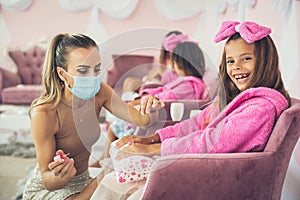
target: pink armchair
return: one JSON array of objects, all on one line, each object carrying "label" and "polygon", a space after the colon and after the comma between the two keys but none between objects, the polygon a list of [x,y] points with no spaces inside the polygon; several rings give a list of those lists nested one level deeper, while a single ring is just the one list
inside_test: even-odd
[{"label": "pink armchair", "polygon": [[7,70],[0,68],[0,97],[1,103],[6,104],[30,104],[32,101],[34,99],[40,95],[41,91],[42,68],[46,51],[46,50],[36,46],[29,49],[25,51],[17,50],[13,50],[8,52],[8,54],[12,59],[15,63],[18,69],[18,73],[13,73]]},{"label": "pink armchair", "polygon": [[153,165],[151,174],[148,179],[142,195],[142,200],[163,199],[181,200],[184,199],[194,200],[192,199],[219,200],[248,199],[258,199],[264,200],[269,199],[276,200],[280,200],[284,180],[292,153],[300,134],[300,100],[292,99],[292,106],[282,113],[274,128],[267,144],[263,152],[247,153],[209,154],[197,154],[174,156],[170,156],[159,158]]},{"label": "pink armchair", "polygon": [[211,103],[211,99],[205,99],[201,100],[168,100],[164,101],[165,105],[165,107],[159,110],[158,113],[158,120],[145,129],[141,128],[137,128],[134,134],[137,135],[144,135],[142,136],[154,134],[156,130],[160,129],[167,126],[173,125],[179,122],[180,121],[172,121],[172,119],[170,115],[170,107],[173,102],[180,102],[184,104],[184,112],[181,121],[190,118],[190,114],[192,110],[202,110],[206,107]]}]

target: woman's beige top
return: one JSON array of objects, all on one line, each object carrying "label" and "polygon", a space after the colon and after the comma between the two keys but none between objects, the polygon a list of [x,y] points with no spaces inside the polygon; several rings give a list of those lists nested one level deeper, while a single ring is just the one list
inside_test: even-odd
[{"label": "woman's beige top", "polygon": [[84,172],[88,167],[88,163],[92,145],[99,139],[100,135],[99,117],[100,109],[97,103],[95,103],[93,99],[83,102],[77,108],[73,105],[72,107],[67,105],[62,102],[57,106],[56,111],[57,116],[59,125],[59,131],[55,134],[56,146],[56,150],[62,149],[66,154],[70,152],[69,157],[74,159],[75,163],[75,167],[77,170],[77,174]]}]

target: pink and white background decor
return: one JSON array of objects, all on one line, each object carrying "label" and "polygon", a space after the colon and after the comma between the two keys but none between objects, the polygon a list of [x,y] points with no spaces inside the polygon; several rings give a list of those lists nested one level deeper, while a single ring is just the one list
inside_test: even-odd
[{"label": "pink and white background decor", "polygon": [[[223,20],[256,21],[272,29],[271,35],[279,49],[280,64],[285,84],[291,96],[300,98],[300,80],[298,76],[300,72],[300,58],[299,54],[300,44],[299,38],[300,32],[300,1],[294,0],[191,0],[187,1],[179,0],[125,0],[121,1],[115,0],[30,0],[0,0],[0,51],[4,53],[0,54],[0,67],[16,72],[16,66],[5,56],[5,49],[12,47],[25,47],[34,42],[47,41],[58,33],[85,33],[91,36],[100,44],[118,35],[138,29],[151,28],[161,29],[161,39],[168,30],[178,29],[182,31],[199,42],[211,59],[216,67],[221,56],[222,46],[213,42],[214,36]],[[298,143],[291,161],[284,190],[282,199],[295,199],[300,196],[300,148]],[[143,53],[152,54],[157,58],[159,51],[146,51]],[[151,40],[151,35],[141,35],[139,39]],[[121,47],[111,52],[117,54],[125,51]],[[127,45],[125,41],[119,45]]]}]

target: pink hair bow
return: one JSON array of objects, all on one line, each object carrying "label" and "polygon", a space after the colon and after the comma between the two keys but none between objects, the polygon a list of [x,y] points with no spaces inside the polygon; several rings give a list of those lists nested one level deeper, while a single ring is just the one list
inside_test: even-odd
[{"label": "pink hair bow", "polygon": [[191,40],[189,39],[187,34],[181,34],[177,35],[173,33],[174,34],[169,35],[168,37],[164,38],[162,44],[164,48],[168,51],[173,51],[178,43],[181,43],[186,42]]},{"label": "pink hair bow", "polygon": [[217,34],[216,35],[214,40],[216,43],[228,38],[237,32],[239,32],[241,37],[248,43],[252,43],[261,39],[265,37],[271,33],[271,29],[267,27],[261,26],[254,22],[246,21],[242,23],[241,23],[237,21],[224,21],[221,26],[221,28]]}]

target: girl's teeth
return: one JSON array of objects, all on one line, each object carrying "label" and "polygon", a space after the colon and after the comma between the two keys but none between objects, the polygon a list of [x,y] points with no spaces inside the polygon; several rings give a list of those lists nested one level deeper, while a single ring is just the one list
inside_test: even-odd
[{"label": "girl's teeth", "polygon": [[248,76],[246,75],[236,75],[235,78],[238,79],[244,78]]}]

